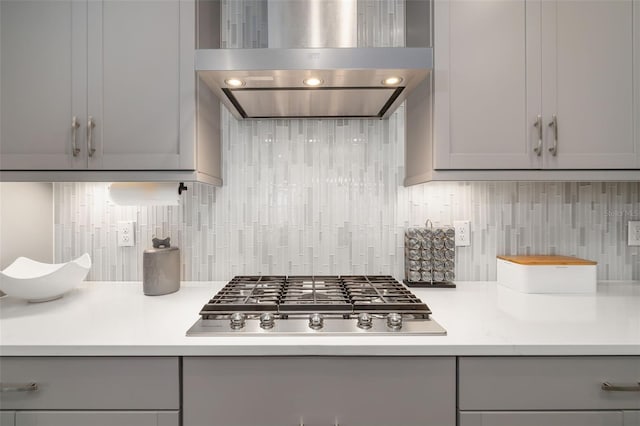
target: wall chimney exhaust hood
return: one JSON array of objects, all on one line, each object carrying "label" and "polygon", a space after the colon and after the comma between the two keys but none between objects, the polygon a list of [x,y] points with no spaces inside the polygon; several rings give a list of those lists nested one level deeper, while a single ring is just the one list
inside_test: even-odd
[{"label": "wall chimney exhaust hood", "polygon": [[268,48],[232,49],[197,49],[195,59],[195,68],[200,78],[225,105],[237,119],[298,118],[387,118],[429,74],[432,67],[432,49],[428,47],[357,47],[357,0],[267,0],[264,5],[268,12]]},{"label": "wall chimney exhaust hood", "polygon": [[221,49],[199,50],[196,54],[196,70],[202,79],[238,119],[293,118],[386,118],[397,108],[411,91],[415,87],[426,78],[432,65],[431,48],[338,48],[270,49]]}]

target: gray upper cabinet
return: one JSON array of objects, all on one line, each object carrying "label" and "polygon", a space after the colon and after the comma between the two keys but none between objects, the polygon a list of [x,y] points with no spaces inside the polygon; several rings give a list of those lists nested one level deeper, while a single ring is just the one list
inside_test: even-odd
[{"label": "gray upper cabinet", "polygon": [[[634,105],[634,84],[637,96],[640,71],[637,67],[638,48],[634,55],[634,31],[640,32],[640,21],[634,22],[634,8],[637,15],[640,3],[629,0],[600,0],[583,2],[557,1],[542,1],[542,111],[544,119],[544,167],[566,169],[617,169],[640,168],[639,158],[640,146],[634,136],[634,121],[640,121],[639,105]],[[634,69],[634,56],[637,64]],[[552,120],[556,117],[557,124]]]},{"label": "gray upper cabinet", "polygon": [[[434,8],[434,85],[433,170],[438,171],[471,170],[638,170],[640,164],[640,0],[601,0],[581,2],[527,0],[520,1],[464,0],[455,2],[436,0]],[[571,178],[572,174],[548,174],[556,178]]]},{"label": "gray upper cabinet", "polygon": [[89,159],[89,169],[195,169],[193,145],[180,138],[180,40],[181,36],[180,13],[180,2],[176,0],[158,1],[130,1],[104,0],[104,2],[89,2],[89,26],[92,30],[89,35],[88,50],[89,77],[87,114],[92,117],[95,126],[92,137],[96,152]]},{"label": "gray upper cabinet", "polygon": [[435,73],[434,169],[528,169],[541,167],[541,159],[531,153],[537,142],[536,132],[530,130],[535,123],[540,110],[540,92],[533,89],[540,86],[540,72],[527,72],[529,67],[535,71],[534,62],[541,62],[527,47],[527,23],[536,19],[535,15],[524,1],[494,1],[464,0],[451,2],[437,1],[435,12]]},{"label": "gray upper cabinet", "polygon": [[[196,125],[196,103],[208,97],[204,87],[197,87],[194,67],[196,6],[194,0],[60,1],[2,0],[1,5],[1,111],[0,167],[5,180],[72,180],[199,180],[220,185],[220,135]],[[81,174],[63,173],[76,170],[93,171]],[[31,174],[9,173],[12,171],[32,171]],[[44,170],[52,171],[43,176],[36,173]]]},{"label": "gray upper cabinet", "polygon": [[[86,156],[73,154],[73,137],[72,120],[75,115],[78,124],[83,118],[86,102],[83,96],[86,79],[86,38],[80,21],[87,5],[72,1],[54,1],[2,0],[0,7],[0,169],[69,169],[86,167]],[[76,131],[76,144],[80,146],[82,137],[79,127]]]}]

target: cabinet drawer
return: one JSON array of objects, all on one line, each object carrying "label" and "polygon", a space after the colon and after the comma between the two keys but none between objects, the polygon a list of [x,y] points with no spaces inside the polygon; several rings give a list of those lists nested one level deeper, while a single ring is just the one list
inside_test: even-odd
[{"label": "cabinet drawer", "polygon": [[460,426],[574,426],[627,426],[624,422],[624,413],[620,411],[569,411],[555,412],[551,411],[531,412],[518,412],[503,411],[499,412],[464,412],[460,414]]},{"label": "cabinet drawer", "polygon": [[179,426],[179,411],[173,411],[75,411],[18,411],[15,416],[15,426],[133,426]]},{"label": "cabinet drawer", "polygon": [[0,357],[0,381],[3,385],[37,383],[38,391],[13,391],[0,393],[0,405],[4,409],[80,409],[84,410],[97,409],[179,409],[179,358],[158,358],[123,357],[113,358],[79,357]]},{"label": "cabinet drawer", "polygon": [[[217,358],[183,358],[183,426],[252,426],[315,425],[382,426],[398,425],[405,426],[455,426],[455,358],[336,357],[328,358],[322,357],[234,358],[221,357]],[[239,409],[240,405],[251,409]]]},{"label": "cabinet drawer", "polygon": [[0,411],[0,426],[14,426],[15,422],[15,412],[11,411]]},{"label": "cabinet drawer", "polygon": [[602,383],[607,382],[614,384],[637,384],[640,380],[640,357],[513,357],[483,358],[465,357],[459,359],[459,402],[460,410],[553,410],[636,409],[640,408],[640,392],[605,391],[601,389]]}]

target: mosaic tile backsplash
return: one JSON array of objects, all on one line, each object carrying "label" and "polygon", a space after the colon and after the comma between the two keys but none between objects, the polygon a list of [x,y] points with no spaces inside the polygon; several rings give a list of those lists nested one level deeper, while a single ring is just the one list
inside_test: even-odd
[{"label": "mosaic tile backsplash", "polygon": [[[217,188],[195,183],[183,195],[180,207],[120,207],[110,203],[105,183],[54,183],[55,217],[55,260],[62,263],[88,251],[94,262],[88,280],[142,280],[142,251],[151,245],[151,237],[168,237],[181,249],[182,280],[228,280],[237,274],[390,274],[399,279],[404,279],[404,229],[423,225],[428,217],[435,226],[451,225],[454,220],[471,220],[471,246],[457,248],[455,263],[457,280],[496,280],[496,254],[564,254],[597,260],[599,280],[640,280],[640,248],[626,246],[627,220],[640,220],[640,183],[560,183],[464,182],[430,183],[404,189],[404,111],[402,107],[388,120],[291,120],[235,121],[224,108],[221,119],[222,126],[224,187]],[[403,1],[358,0],[358,42],[360,46],[403,46]],[[254,0],[223,0],[223,47],[262,47],[266,46],[265,9]],[[116,241],[118,220],[135,220],[136,247],[118,247]]]},{"label": "mosaic tile backsplash", "polygon": [[[106,184],[86,183],[54,183],[55,211],[55,261],[67,261],[86,251],[94,260],[89,280],[140,280],[142,276],[142,250],[150,245],[152,236],[170,236],[182,254],[182,278],[186,280],[227,280],[238,274],[388,274],[404,279],[404,230],[411,226],[421,226],[427,217],[438,227],[462,218],[471,220],[471,246],[456,249],[456,276],[458,280],[496,280],[496,254],[554,254],[573,255],[597,261],[599,280],[640,280],[640,248],[626,246],[627,220],[640,220],[640,183],[554,183],[464,182],[432,183],[402,188],[403,143],[380,135],[387,122],[345,122],[340,125],[326,121],[254,122],[247,126],[228,119],[225,129],[225,186],[218,188],[197,184],[184,194],[180,207],[120,207],[109,203]],[[116,246],[117,220],[136,220],[136,247]],[[395,126],[400,119],[395,115],[387,125]],[[230,130],[238,137],[229,138]]]}]

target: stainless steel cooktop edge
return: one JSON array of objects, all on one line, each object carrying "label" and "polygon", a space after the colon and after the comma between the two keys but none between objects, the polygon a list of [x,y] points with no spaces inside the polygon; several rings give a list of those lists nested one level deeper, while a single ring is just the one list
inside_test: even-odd
[{"label": "stainless steel cooktop edge", "polygon": [[228,320],[219,319],[213,320],[206,320],[200,319],[187,331],[186,335],[207,337],[216,336],[230,336],[235,335],[239,336],[294,335],[328,335],[332,336],[343,335],[375,335],[418,336],[443,336],[447,334],[446,330],[433,319],[425,320],[404,320],[401,329],[393,330],[388,327],[386,320],[377,318],[373,320],[371,328],[367,329],[358,328],[357,319],[335,319],[331,318],[325,319],[322,329],[318,330],[310,329],[308,320],[299,318],[280,321],[276,321],[272,328],[264,329],[260,327],[260,321],[254,320],[247,320],[244,327],[236,330],[230,329]]}]

